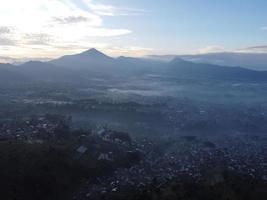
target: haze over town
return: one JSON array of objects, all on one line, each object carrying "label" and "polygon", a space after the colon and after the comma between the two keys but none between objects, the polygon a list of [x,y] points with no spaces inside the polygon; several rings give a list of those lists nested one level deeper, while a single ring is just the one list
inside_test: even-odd
[{"label": "haze over town", "polygon": [[262,0],[152,0],[0,0],[0,199],[9,200],[202,200],[267,200],[267,48],[266,44],[267,24],[267,2]]}]

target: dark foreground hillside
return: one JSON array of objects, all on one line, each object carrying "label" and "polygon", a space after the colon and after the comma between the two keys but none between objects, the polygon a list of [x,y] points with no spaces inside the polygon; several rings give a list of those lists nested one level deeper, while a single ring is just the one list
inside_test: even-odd
[{"label": "dark foreground hillside", "polygon": [[[38,199],[42,200],[63,199],[71,199],[74,192],[78,190],[82,180],[90,178],[94,179],[101,176],[109,174],[119,167],[128,167],[138,162],[138,159],[131,159],[130,146],[128,145],[121,146],[103,139],[96,135],[93,136],[90,131],[70,130],[64,117],[56,116],[47,116],[45,117],[35,117],[31,119],[22,120],[18,120],[10,122],[1,122],[0,127],[0,199],[11,200],[23,200]],[[122,133],[110,131],[111,140],[121,138],[129,144],[130,138],[126,133]]]},{"label": "dark foreground hillside", "polygon": [[112,172],[112,166],[91,160],[82,160],[73,159],[69,147],[55,147],[37,144],[33,145],[28,145],[17,142],[1,142],[0,147],[1,151],[0,172],[1,179],[0,180],[1,199],[10,200],[25,200],[38,199],[42,200],[65,199],[99,199],[122,200],[126,199],[133,200],[174,200],[178,199],[185,200],[211,200],[215,199],[220,200],[265,200],[267,196],[267,184],[259,180],[226,171],[221,174],[211,174],[205,179],[197,182],[191,177],[179,177],[162,184],[155,179],[153,183],[149,185],[141,185],[137,187],[130,187],[127,189],[104,192],[100,192],[92,198],[88,193],[83,196],[73,196],[75,191],[79,191],[79,187],[84,179],[103,175],[103,172],[107,173]]},{"label": "dark foreground hillside", "polygon": [[213,183],[215,184],[209,184],[204,180],[200,182],[196,183],[191,179],[187,177],[181,177],[164,185],[160,185],[154,184],[144,189],[140,190],[133,190],[129,192],[121,193],[115,193],[101,196],[94,199],[100,199],[121,200],[125,199],[134,200],[215,200],[213,199],[220,200],[265,200],[267,195],[267,184],[250,178],[227,172],[224,172],[223,177],[223,182]]},{"label": "dark foreground hillside", "polygon": [[[0,172],[1,179],[0,181],[1,199],[12,200],[23,200],[38,199],[42,200],[55,199],[76,199],[72,196],[75,191],[79,191],[79,186],[84,179],[103,175],[103,172],[107,173],[112,171],[112,166],[103,163],[87,160],[82,160],[73,159],[68,147],[55,147],[37,144],[33,145],[28,145],[17,142],[12,142],[1,142],[0,147],[1,151]],[[223,200],[265,200],[267,196],[267,183],[255,179],[226,171],[221,174],[212,174],[197,183],[192,177],[179,177],[162,184],[155,179],[151,185],[142,185],[138,187],[130,187],[121,191],[100,192],[92,198],[88,195],[77,197],[77,199],[99,199],[122,200],[126,199],[133,200],[141,199],[146,200],[174,200],[178,199],[185,200],[210,200],[214,199]]]},{"label": "dark foreground hillside", "polygon": [[264,153],[266,149],[266,137],[239,136],[240,140],[231,142],[227,141],[226,146],[220,147],[215,143],[190,135],[179,137],[176,141],[170,138],[157,140],[140,139],[135,140],[127,133],[101,128],[97,131],[93,130],[72,130],[68,124],[71,119],[61,116],[47,115],[9,121],[1,121],[0,132],[0,198],[7,200],[65,200],[72,199],[81,200],[85,199],[134,200],[173,200],[177,199],[186,200],[210,200],[214,199],[231,200],[264,200],[267,196],[266,157]]}]

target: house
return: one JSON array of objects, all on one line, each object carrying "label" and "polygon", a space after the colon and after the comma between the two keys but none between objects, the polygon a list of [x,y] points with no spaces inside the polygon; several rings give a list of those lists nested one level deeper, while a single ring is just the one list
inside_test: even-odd
[{"label": "house", "polygon": [[76,151],[77,153],[84,154],[87,150],[88,148],[84,146],[80,146]]}]

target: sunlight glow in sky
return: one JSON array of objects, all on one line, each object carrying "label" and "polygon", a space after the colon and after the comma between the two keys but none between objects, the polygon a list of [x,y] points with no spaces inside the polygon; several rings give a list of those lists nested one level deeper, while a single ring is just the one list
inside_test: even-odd
[{"label": "sunlight glow in sky", "polygon": [[77,53],[93,47],[114,56],[122,55],[139,56],[150,54],[185,54],[229,51],[267,53],[267,2],[263,0],[201,0],[146,0],[30,0],[0,0],[0,61],[7,60],[11,57],[15,59],[34,58],[44,59],[58,57],[62,55]]}]

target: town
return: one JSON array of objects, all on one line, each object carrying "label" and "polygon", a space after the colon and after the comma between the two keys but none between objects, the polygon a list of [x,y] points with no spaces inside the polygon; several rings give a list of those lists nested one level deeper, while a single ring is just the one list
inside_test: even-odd
[{"label": "town", "polygon": [[[90,199],[122,199],[133,193],[145,191],[148,187],[161,188],[173,181],[186,177],[195,184],[203,184],[212,187],[228,182],[226,175],[231,173],[246,177],[251,180],[257,180],[263,184],[267,184],[267,139],[265,135],[243,134],[237,131],[223,136],[205,138],[194,135],[167,136],[156,139],[150,138],[134,138],[129,133],[114,131],[104,127],[88,130],[71,130],[72,118],[58,115],[52,115],[48,115],[4,121],[0,125],[0,144],[1,152],[5,151],[13,146],[19,148],[25,153],[25,149],[29,149],[44,152],[48,156],[65,153],[61,156],[73,163],[69,172],[75,174],[71,178],[77,180],[75,187],[71,184],[72,188],[77,188],[76,191],[72,189],[72,198],[77,200]],[[18,172],[24,173],[23,161],[18,161],[14,168],[14,175],[19,177]],[[13,163],[1,154],[1,163],[5,166]],[[53,174],[52,179],[62,178],[68,174]],[[58,186],[55,182],[50,189],[55,191]],[[48,173],[52,173],[56,169],[47,168]],[[18,160],[21,155],[17,151],[18,155],[14,155]],[[37,162],[34,156],[30,162]],[[27,187],[22,195],[27,195]],[[46,164],[40,164],[42,169]],[[80,171],[74,173],[72,169]],[[4,176],[3,181],[9,178]],[[39,185],[38,190],[43,190]],[[37,166],[37,173],[40,173]]]}]

